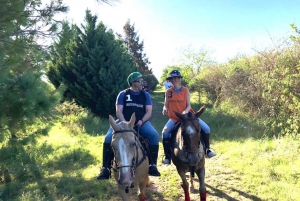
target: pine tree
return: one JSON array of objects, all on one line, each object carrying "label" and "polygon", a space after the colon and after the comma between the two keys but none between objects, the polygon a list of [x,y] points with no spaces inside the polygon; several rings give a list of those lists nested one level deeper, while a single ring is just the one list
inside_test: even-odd
[{"label": "pine tree", "polygon": [[[151,63],[146,55],[143,51],[144,51],[144,43],[142,40],[141,43],[138,34],[135,30],[134,24],[132,25],[130,24],[130,20],[128,20],[123,28],[125,35],[123,40],[128,51],[130,53],[134,60],[137,65],[138,65],[139,69],[138,69],[145,77],[144,79],[146,80],[151,89],[155,89],[156,85],[158,84],[158,80],[157,79],[153,74],[152,69],[147,66]],[[121,37],[120,34],[119,37]]]},{"label": "pine tree", "polygon": [[21,129],[25,130],[25,128],[33,123],[33,122],[50,108],[57,98],[50,85],[41,80],[45,66],[43,61],[46,55],[42,45],[38,45],[37,40],[53,36],[57,29],[57,22],[52,19],[55,13],[64,12],[68,9],[63,6],[61,1],[57,0],[50,3],[50,5],[43,6],[40,0],[25,0],[0,0],[0,14],[1,18],[0,23],[0,87],[1,91],[0,96],[0,142],[9,136],[16,135]]},{"label": "pine tree", "polygon": [[109,114],[115,114],[115,102],[118,92],[128,87],[126,79],[130,73],[137,70],[137,67],[124,47],[122,41],[116,40],[112,30],[107,30],[106,26],[101,22],[97,24],[97,17],[91,15],[91,12],[87,9],[85,19],[86,25],[81,25],[81,29],[76,26],[76,37],[68,42],[65,47],[65,54],[55,60],[53,64],[57,70],[61,81],[68,88],[68,97],[73,98],[79,105],[89,109],[98,116],[107,118]]}]

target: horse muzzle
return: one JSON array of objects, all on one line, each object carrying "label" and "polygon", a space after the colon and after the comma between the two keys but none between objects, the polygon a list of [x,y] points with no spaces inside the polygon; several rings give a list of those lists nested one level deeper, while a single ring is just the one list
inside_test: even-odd
[{"label": "horse muzzle", "polygon": [[129,171],[120,171],[119,174],[118,184],[126,188],[126,187],[130,187],[133,181],[132,173],[130,169]]}]

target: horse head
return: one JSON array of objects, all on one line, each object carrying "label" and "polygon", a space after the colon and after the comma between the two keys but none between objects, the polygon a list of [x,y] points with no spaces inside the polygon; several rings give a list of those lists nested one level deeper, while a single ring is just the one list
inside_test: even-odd
[{"label": "horse head", "polygon": [[185,153],[186,159],[191,167],[197,165],[204,155],[204,151],[201,142],[200,143],[201,137],[201,127],[198,119],[203,112],[205,108],[205,106],[201,107],[199,111],[195,113],[189,112],[185,114],[181,114],[175,111],[174,112],[179,119],[181,120],[181,124],[179,128],[177,133],[181,136],[179,140],[183,141],[180,143],[182,151]]},{"label": "horse head", "polygon": [[111,144],[115,155],[115,164],[116,168],[119,173],[118,182],[121,185],[126,188],[131,186],[133,180],[135,167],[136,163],[137,146],[136,137],[134,129],[133,129],[136,117],[135,118],[135,113],[133,113],[129,122],[121,121],[123,122],[116,123],[113,117],[109,114],[109,122],[114,131]]}]

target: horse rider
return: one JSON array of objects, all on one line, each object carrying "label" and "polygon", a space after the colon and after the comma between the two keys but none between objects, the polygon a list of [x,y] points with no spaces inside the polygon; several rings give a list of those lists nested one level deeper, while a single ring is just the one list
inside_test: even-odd
[{"label": "horse rider", "polygon": [[[157,168],[157,161],[159,146],[159,134],[152,125],[149,120],[152,114],[152,101],[151,97],[149,93],[142,90],[142,87],[144,82],[142,74],[138,72],[133,72],[128,76],[127,80],[129,88],[122,91],[118,94],[116,101],[116,115],[118,118],[116,121],[117,123],[121,121],[129,121],[132,114],[135,113],[136,117],[135,125],[138,126],[138,131],[143,137],[149,141],[149,153],[148,151],[149,167],[148,174],[151,176],[160,176],[160,173]],[[103,166],[100,173],[97,177],[98,180],[102,180],[109,179],[110,175],[111,164],[114,157],[111,145],[113,129],[110,127],[105,137],[103,148],[103,160],[102,164]]]},{"label": "horse rider", "polygon": [[[181,85],[181,77],[182,79],[181,73],[177,70],[172,70],[167,78],[173,85],[172,87],[168,89],[165,93],[165,99],[162,113],[164,115],[168,115],[170,119],[166,123],[162,131],[163,143],[165,158],[163,161],[164,164],[171,164],[170,147],[170,141],[169,137],[173,128],[175,124],[179,119],[175,114],[173,110],[179,113],[185,114],[192,110],[190,102],[190,93],[188,88]],[[210,128],[204,121],[199,118],[200,125],[205,134],[203,135],[204,143],[206,148],[205,153],[206,153],[206,157],[210,158],[216,156],[216,153],[210,149],[209,139],[210,135]]]}]

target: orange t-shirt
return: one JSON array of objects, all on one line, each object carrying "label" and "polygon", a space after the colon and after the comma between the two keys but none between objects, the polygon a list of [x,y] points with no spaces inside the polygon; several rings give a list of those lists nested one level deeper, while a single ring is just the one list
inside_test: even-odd
[{"label": "orange t-shirt", "polygon": [[[187,106],[187,102],[186,98],[187,94],[187,88],[183,86],[182,89],[183,90],[179,93],[174,93],[173,88],[169,88],[167,91],[168,101],[168,114],[169,118],[176,122],[180,119],[174,114],[173,110],[181,114],[185,110]],[[191,111],[193,112],[192,109]]]}]

